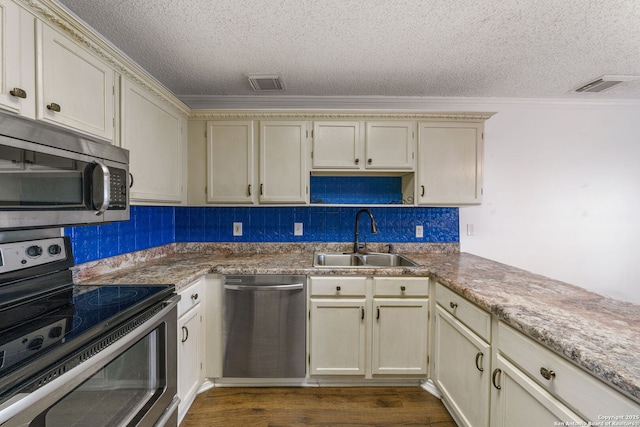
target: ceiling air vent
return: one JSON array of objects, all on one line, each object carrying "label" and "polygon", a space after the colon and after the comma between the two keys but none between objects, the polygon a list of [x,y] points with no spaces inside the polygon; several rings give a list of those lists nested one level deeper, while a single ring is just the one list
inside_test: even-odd
[{"label": "ceiling air vent", "polygon": [[280,76],[276,75],[249,75],[248,78],[250,84],[254,91],[284,91],[285,87],[284,82]]},{"label": "ceiling air vent", "polygon": [[619,84],[624,82],[638,79],[640,76],[611,75],[604,75],[574,90],[580,93],[584,92],[591,93],[595,93],[602,92],[611,88]]}]

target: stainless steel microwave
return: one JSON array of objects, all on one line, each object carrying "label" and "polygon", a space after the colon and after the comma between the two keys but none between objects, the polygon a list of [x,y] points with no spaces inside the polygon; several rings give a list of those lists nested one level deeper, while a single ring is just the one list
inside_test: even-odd
[{"label": "stainless steel microwave", "polygon": [[0,113],[0,230],[13,230],[100,223],[129,220],[129,154],[127,150],[36,121],[9,114]]}]

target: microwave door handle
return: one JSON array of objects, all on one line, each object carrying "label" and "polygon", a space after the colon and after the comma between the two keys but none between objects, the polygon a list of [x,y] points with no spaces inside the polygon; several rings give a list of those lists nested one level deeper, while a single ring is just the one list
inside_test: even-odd
[{"label": "microwave door handle", "polygon": [[[93,196],[92,194],[94,208],[98,210],[94,213],[97,215],[101,215],[108,209],[111,200],[110,195],[110,173],[108,168],[103,162],[95,161],[96,166],[93,172]],[[96,187],[100,190],[98,192]]]}]

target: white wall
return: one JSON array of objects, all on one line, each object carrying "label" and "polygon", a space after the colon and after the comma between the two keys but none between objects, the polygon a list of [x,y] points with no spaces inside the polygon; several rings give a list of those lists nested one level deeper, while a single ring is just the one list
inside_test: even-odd
[{"label": "white wall", "polygon": [[[480,207],[460,208],[461,250],[580,286],[598,293],[640,304],[640,103],[604,104],[523,102],[467,105],[467,110],[497,111],[496,115],[487,121],[485,127],[484,200]],[[475,235],[467,236],[467,224],[473,224]]]}]

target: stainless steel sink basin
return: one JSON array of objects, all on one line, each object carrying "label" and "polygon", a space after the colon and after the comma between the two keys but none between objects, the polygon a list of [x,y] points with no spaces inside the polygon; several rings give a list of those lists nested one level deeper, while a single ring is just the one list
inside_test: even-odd
[{"label": "stainless steel sink basin", "polygon": [[365,253],[361,254],[351,253],[329,252],[318,252],[314,254],[314,267],[346,267],[350,268],[357,267],[389,267],[418,266],[415,262],[399,254],[377,253]]}]

